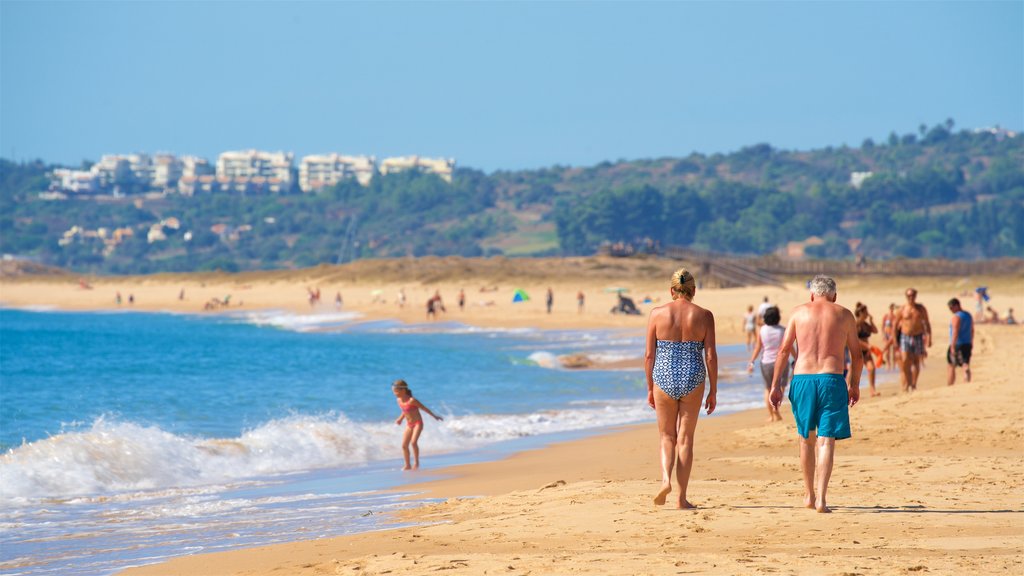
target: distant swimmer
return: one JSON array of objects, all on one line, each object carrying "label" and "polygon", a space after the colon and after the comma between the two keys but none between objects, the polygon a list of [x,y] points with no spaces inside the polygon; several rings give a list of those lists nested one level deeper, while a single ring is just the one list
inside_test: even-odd
[{"label": "distant swimmer", "polygon": [[[715,322],[711,312],[692,303],[696,291],[695,278],[684,267],[673,273],[670,290],[672,301],[651,310],[646,334],[645,371],[648,393],[647,404],[655,409],[660,439],[661,489],[653,500],[656,505],[663,505],[672,489],[671,481],[674,470],[679,488],[677,508],[686,509],[695,507],[687,499],[687,489],[692,465],[694,433],[702,403],[709,415],[714,412],[717,402],[718,360],[715,339]],[[708,395],[704,402],[705,380],[709,383]]]},{"label": "distant swimmer", "polygon": [[[408,384],[400,379],[393,382],[392,389],[398,405],[402,413],[395,421],[395,425],[400,425],[404,419],[406,423],[406,428],[403,435],[402,447],[404,459],[404,465],[403,470],[412,470],[420,467],[418,441],[423,429],[423,420],[420,410],[424,411],[438,421],[443,421],[442,417],[435,414],[428,408],[413,396]],[[412,453],[412,461],[410,457],[410,448]]]},{"label": "distant swimmer", "polygon": [[583,313],[585,306],[585,294],[581,289],[577,294],[577,307],[578,313]]},{"label": "distant swimmer", "polygon": [[[827,490],[832,471],[836,441],[852,437],[848,410],[859,401],[859,380],[863,364],[854,316],[849,310],[835,303],[837,295],[835,280],[819,274],[810,283],[810,302],[796,307],[792,312],[776,362],[770,398],[777,408],[783,398],[782,385],[786,365],[795,343],[800,350],[793,368],[789,397],[798,433],[801,438],[800,457],[805,489],[804,505],[824,513],[831,512],[827,505]],[[846,349],[851,350],[849,382],[843,376],[844,358]]]},{"label": "distant swimmer", "polygon": [[948,373],[947,384],[951,386],[955,384],[956,376],[956,369],[962,365],[965,369],[965,382],[971,382],[970,358],[972,354],[974,335],[974,323],[971,315],[962,309],[959,299],[953,298],[948,301],[948,306],[952,314],[950,325],[950,343],[947,352]]},{"label": "distant swimmer", "polygon": [[916,289],[908,288],[905,294],[907,302],[899,311],[897,317],[897,331],[899,335],[899,345],[902,358],[902,391],[912,391],[916,390],[921,368],[921,362],[927,354],[927,348],[931,346],[932,331],[927,310],[922,304],[917,303],[916,299],[918,294]]}]

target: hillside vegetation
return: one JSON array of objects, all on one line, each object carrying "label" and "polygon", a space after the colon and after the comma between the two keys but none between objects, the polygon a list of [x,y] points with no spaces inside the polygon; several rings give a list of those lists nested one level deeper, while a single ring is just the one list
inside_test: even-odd
[{"label": "hillside vegetation", "polygon": [[[234,196],[225,194],[189,197],[159,194],[43,200],[39,194],[48,188],[48,164],[0,162],[0,251],[48,265],[95,273],[134,273],[291,268],[377,257],[462,255],[590,255],[611,245],[643,251],[678,246],[735,254],[765,254],[778,251],[790,242],[807,242],[809,257],[848,258],[856,251],[871,259],[930,257],[969,259],[1024,256],[1024,136],[1012,136],[1003,131],[954,131],[952,121],[910,134],[892,134],[886,142],[808,151],[784,151],[761,143],[732,153],[603,163],[588,168],[564,167],[487,174],[473,169],[458,169],[451,184],[429,174],[405,173],[377,176],[367,188],[350,180],[320,194]],[[150,231],[155,225],[164,233],[154,238]],[[851,174],[862,173],[855,187]]]}]

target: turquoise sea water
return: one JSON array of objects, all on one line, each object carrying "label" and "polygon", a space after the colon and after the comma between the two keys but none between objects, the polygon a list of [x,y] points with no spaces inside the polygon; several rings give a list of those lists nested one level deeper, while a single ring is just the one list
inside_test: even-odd
[{"label": "turquoise sea water", "polygon": [[[424,468],[492,458],[529,445],[627,423],[652,421],[641,371],[569,370],[559,368],[556,356],[575,352],[608,359],[637,358],[644,348],[640,332],[602,331],[481,330],[456,324],[404,325],[393,322],[366,323],[345,312],[300,316],[272,311],[228,316],[201,316],[137,313],[73,313],[0,309],[0,570],[5,574],[103,574],[176,555],[379,529],[390,526],[388,512],[409,505],[395,494],[376,492],[406,483],[412,476],[399,472],[401,428],[392,423],[399,413],[389,386],[398,377],[408,381],[416,397],[446,419],[428,422],[420,444]],[[721,347],[720,413],[761,405],[761,385],[741,372],[743,347]]]}]

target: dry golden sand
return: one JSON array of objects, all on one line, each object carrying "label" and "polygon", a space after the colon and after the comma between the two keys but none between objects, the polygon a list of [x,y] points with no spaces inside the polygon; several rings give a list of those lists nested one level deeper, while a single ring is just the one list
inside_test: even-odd
[{"label": "dry golden sand", "polygon": [[[980,324],[975,347],[974,383],[946,387],[942,348],[949,318],[945,300],[982,282],[992,288],[998,310],[1023,304],[1021,277],[992,279],[904,278],[888,279],[838,278],[841,303],[866,302],[879,320],[885,303],[899,301],[903,289],[914,284],[932,315],[937,337],[918,392],[902,396],[893,385],[881,387],[883,397],[865,399],[852,410],[854,439],[839,442],[829,501],[836,512],[828,516],[804,509],[795,431],[787,408],[782,423],[765,425],[762,410],[701,420],[689,496],[699,510],[679,511],[650,503],[658,485],[657,436],[653,424],[630,427],[604,435],[518,454],[505,460],[446,469],[442,480],[422,471],[412,489],[446,501],[409,510],[400,520],[426,523],[417,527],[182,558],[124,572],[131,575],[489,574],[976,574],[1024,572],[1024,409],[1021,405],[1024,328]],[[135,293],[140,308],[193,310],[202,299],[228,290],[247,307],[305,308],[305,286],[320,284],[325,301],[343,289],[347,308],[357,308],[369,316],[422,321],[425,296],[440,288],[448,306],[447,318],[476,324],[550,327],[603,326],[642,329],[645,318],[608,315],[612,297],[600,289],[621,282],[636,295],[666,293],[671,264],[649,277],[634,270],[600,276],[562,273],[567,261],[536,261],[536,275],[507,274],[508,281],[473,274],[401,281],[378,275],[332,283],[324,279],[333,269],[245,276],[117,278],[91,279],[94,290],[79,290],[74,280],[3,280],[0,298],[7,305],[51,305],[73,309],[110,307],[113,290]],[[699,291],[697,302],[717,313],[721,341],[738,342],[743,308],[766,295],[785,310],[807,298],[799,282],[786,287]],[[465,284],[467,295],[486,282],[499,285],[494,305],[455,310],[453,290]],[[525,287],[535,299],[525,305],[509,303],[512,288]],[[405,286],[412,308],[399,312],[392,302],[398,287]],[[543,289],[554,287],[557,305],[550,316],[544,312]],[[573,297],[581,287],[588,295],[587,311],[577,315]],[[176,306],[177,291],[184,285],[190,301]],[[375,289],[383,289],[387,304],[370,302]]]}]

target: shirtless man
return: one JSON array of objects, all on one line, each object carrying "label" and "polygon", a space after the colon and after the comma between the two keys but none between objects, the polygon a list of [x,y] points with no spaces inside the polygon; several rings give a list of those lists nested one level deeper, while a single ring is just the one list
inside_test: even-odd
[{"label": "shirtless man", "polygon": [[[831,277],[818,275],[810,283],[811,301],[793,309],[776,361],[769,401],[777,408],[782,402],[782,377],[795,342],[799,350],[794,367],[789,396],[798,433],[801,437],[800,456],[805,488],[804,505],[823,513],[831,512],[826,503],[827,489],[833,467],[835,441],[851,437],[849,409],[859,401],[859,381],[863,364],[854,316],[849,310],[836,304],[836,283]],[[846,348],[852,350],[849,383],[843,378]]]},{"label": "shirtless man", "polygon": [[903,392],[916,390],[918,380],[921,368],[921,361],[926,355],[926,349],[931,346],[931,340],[932,332],[926,308],[922,305],[916,302],[917,292],[914,288],[908,288],[906,292],[907,303],[901,308],[897,315],[897,331],[900,335],[898,345],[902,355],[902,388]]}]

